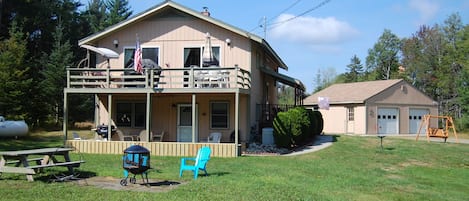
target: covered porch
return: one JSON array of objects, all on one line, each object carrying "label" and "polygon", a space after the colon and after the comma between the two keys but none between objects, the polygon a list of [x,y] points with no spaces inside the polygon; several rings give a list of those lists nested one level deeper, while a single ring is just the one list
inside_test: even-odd
[{"label": "covered porch", "polygon": [[[153,155],[176,156],[190,156],[201,146],[206,145],[211,147],[214,151],[213,156],[226,157],[234,157],[240,154],[240,138],[240,131],[245,134],[249,133],[248,119],[246,118],[249,105],[250,81],[249,74],[239,68],[210,68],[189,68],[173,69],[155,74],[152,68],[141,75],[126,75],[123,68],[118,75],[119,79],[115,79],[117,70],[107,69],[82,69],[72,68],[67,70],[67,86],[64,90],[64,122],[68,122],[68,100],[69,94],[93,94],[95,98],[95,126],[107,126],[107,135],[98,140],[68,140],[70,134],[67,123],[64,123],[64,133],[66,144],[75,147],[82,153],[110,153],[121,154],[123,150],[132,144],[139,144],[149,149]],[[199,71],[204,71],[208,76],[210,71],[222,72],[233,77],[215,80],[205,77],[201,78]],[[221,133],[222,137],[219,143],[207,143],[207,137],[214,132]],[[162,132],[166,134],[156,143],[153,136]]]}]

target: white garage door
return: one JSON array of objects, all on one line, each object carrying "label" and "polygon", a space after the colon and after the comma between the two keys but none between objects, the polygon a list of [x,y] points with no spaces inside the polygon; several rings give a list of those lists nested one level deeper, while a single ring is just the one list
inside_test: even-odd
[{"label": "white garage door", "polygon": [[377,118],[378,122],[378,134],[397,134],[398,132],[398,109],[396,108],[379,108],[378,110],[378,114]]},{"label": "white garage door", "polygon": [[[412,134],[417,134],[419,128],[421,123],[424,116],[424,115],[429,114],[429,110],[427,109],[410,109],[409,112],[409,133]],[[424,127],[422,127],[420,131],[420,134],[425,134],[426,132],[426,128]]]}]

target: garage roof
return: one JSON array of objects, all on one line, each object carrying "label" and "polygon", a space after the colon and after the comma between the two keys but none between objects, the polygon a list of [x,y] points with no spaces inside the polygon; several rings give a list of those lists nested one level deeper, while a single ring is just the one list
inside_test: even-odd
[{"label": "garage roof", "polygon": [[390,80],[369,81],[363,82],[348,83],[334,84],[304,99],[304,105],[316,105],[318,102],[318,97],[328,97],[329,101],[329,104],[342,104],[359,103],[363,103],[370,98],[399,83],[405,81],[401,79],[394,79]]}]

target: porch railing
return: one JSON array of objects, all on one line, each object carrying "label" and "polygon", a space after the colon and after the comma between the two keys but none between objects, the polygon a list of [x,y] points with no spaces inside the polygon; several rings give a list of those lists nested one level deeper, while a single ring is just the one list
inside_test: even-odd
[{"label": "porch railing", "polygon": [[251,86],[251,77],[249,72],[238,67],[192,67],[188,68],[145,69],[143,74],[137,74],[133,69],[93,68],[67,68],[67,88],[232,88],[249,89]]},{"label": "porch railing", "polygon": [[151,155],[164,156],[195,156],[199,148],[203,146],[207,146],[211,148],[212,151],[211,156],[216,157],[236,157],[240,155],[241,151],[239,146],[236,152],[236,144],[232,143],[192,143],[170,142],[146,142],[124,141],[106,141],[84,140],[67,140],[66,144],[71,147],[75,147],[75,152],[97,154],[123,154],[123,151],[132,145],[139,145],[145,147],[149,150]]}]

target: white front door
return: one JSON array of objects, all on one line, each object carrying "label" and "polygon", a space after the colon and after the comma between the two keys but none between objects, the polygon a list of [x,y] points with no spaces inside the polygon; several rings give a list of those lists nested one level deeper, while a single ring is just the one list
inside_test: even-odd
[{"label": "white front door", "polygon": [[[178,106],[178,110],[177,131],[177,141],[180,142],[192,142],[192,105],[190,104],[179,104]],[[195,134],[195,142],[197,142],[198,136],[197,127],[196,125]],[[197,108],[196,111],[196,115],[194,116],[197,116]]]}]

